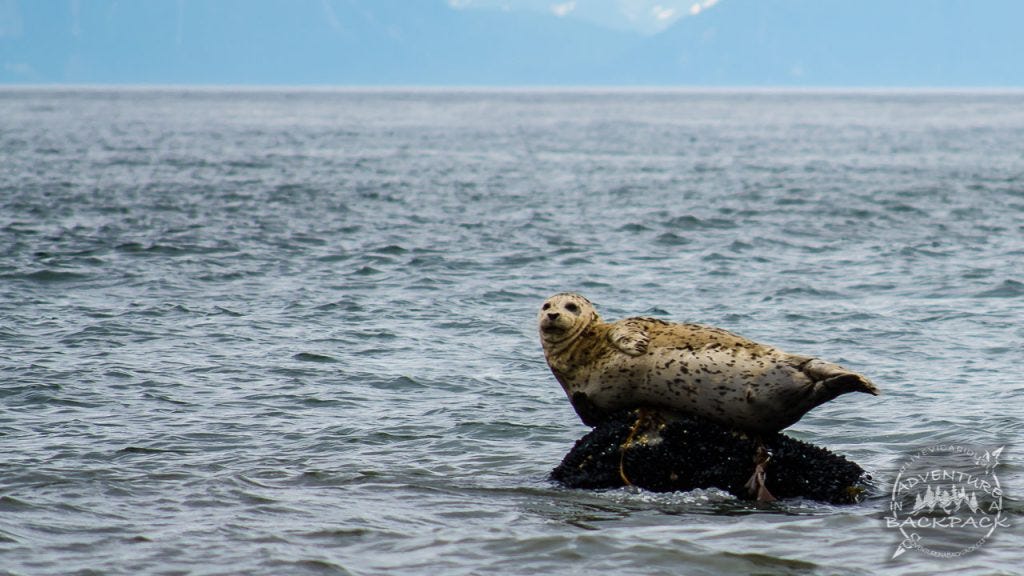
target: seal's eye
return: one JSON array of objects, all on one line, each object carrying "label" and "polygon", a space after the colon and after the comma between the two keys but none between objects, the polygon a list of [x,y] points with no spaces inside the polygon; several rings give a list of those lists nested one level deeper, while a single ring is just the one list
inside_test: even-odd
[{"label": "seal's eye", "polygon": [[579,307],[574,303],[569,303],[564,306],[566,310],[576,315],[579,311]]},{"label": "seal's eye", "polygon": [[551,306],[551,304],[549,303],[544,303],[542,307],[542,310],[548,310]]}]

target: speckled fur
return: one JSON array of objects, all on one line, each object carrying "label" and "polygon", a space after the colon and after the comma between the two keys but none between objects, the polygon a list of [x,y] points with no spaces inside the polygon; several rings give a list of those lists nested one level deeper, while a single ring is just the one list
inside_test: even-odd
[{"label": "speckled fur", "polygon": [[550,297],[543,305],[537,320],[547,363],[586,425],[596,425],[604,415],[617,410],[643,406],[663,408],[703,417],[737,429],[756,434],[774,433],[797,422],[807,411],[842,394],[857,391],[878,395],[878,389],[864,376],[812,357],[789,354],[774,347],[753,342],[726,330],[695,324],[677,324],[651,318],[628,318],[612,323],[604,323],[589,300],[578,294],[564,293]]}]

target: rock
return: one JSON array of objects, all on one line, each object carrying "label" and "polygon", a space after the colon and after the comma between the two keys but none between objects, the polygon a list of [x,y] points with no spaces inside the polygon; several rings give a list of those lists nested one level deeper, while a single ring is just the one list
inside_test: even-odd
[{"label": "rock", "polygon": [[[589,433],[580,439],[551,474],[550,478],[569,488],[602,489],[621,487],[628,484],[655,492],[682,491],[715,487],[742,499],[754,499],[745,486],[753,472],[757,443],[745,434],[703,419],[648,409],[621,411],[602,421]],[[870,478],[860,466],[825,449],[777,433],[761,439],[772,455],[766,469],[766,486],[777,499],[801,497],[836,504],[857,503],[867,488]]]}]

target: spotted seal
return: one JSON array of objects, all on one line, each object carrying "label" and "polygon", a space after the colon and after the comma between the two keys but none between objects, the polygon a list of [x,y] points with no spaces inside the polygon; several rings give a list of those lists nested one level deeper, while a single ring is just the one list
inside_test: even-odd
[{"label": "spotted seal", "polygon": [[625,408],[644,407],[659,408],[699,416],[756,436],[777,432],[797,422],[807,411],[842,394],[855,391],[876,395],[880,392],[868,378],[832,363],[808,356],[790,354],[771,346],[757,343],[722,329],[703,325],[671,323],[652,318],[633,317],[606,324],[588,299],[576,293],[559,293],[544,301],[538,316],[540,337],[547,363],[584,423],[594,427],[609,413]]}]

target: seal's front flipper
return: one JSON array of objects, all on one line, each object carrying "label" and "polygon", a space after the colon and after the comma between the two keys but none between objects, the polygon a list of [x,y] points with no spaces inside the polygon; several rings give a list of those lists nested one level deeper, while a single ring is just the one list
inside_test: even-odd
[{"label": "seal's front flipper", "polygon": [[608,334],[609,341],[620,351],[630,356],[639,356],[646,353],[650,340],[648,333],[642,323],[631,319],[628,319],[617,322]]},{"label": "seal's front flipper", "polygon": [[603,422],[607,415],[604,411],[598,408],[589,398],[585,393],[577,392],[571,396],[570,400],[571,404],[584,425],[592,427],[598,426]]}]

